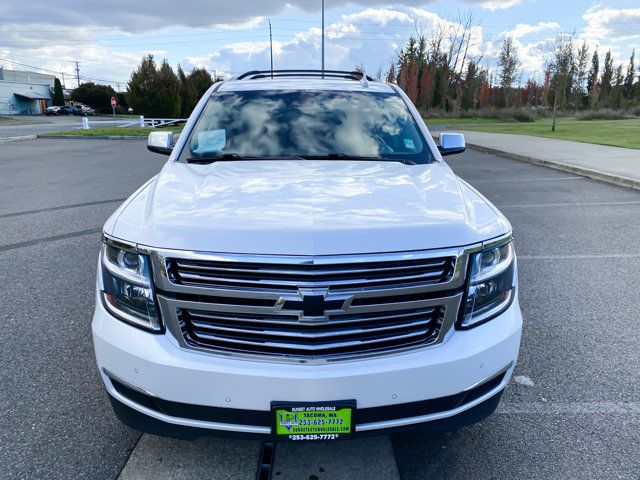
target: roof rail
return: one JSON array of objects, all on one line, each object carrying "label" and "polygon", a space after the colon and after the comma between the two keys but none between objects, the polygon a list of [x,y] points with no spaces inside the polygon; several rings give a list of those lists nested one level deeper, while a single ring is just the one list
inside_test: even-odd
[{"label": "roof rail", "polygon": [[247,79],[249,80],[254,79],[290,77],[302,77],[339,78],[359,81],[364,78],[368,81],[375,81],[374,79],[358,71],[320,70],[291,69],[289,70],[257,70],[246,72],[235,78],[238,80]]}]

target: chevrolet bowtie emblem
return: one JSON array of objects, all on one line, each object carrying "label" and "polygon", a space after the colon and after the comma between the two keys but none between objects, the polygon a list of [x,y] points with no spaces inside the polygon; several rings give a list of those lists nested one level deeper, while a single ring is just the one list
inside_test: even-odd
[{"label": "chevrolet bowtie emblem", "polygon": [[333,295],[328,292],[328,289],[299,289],[297,293],[289,296],[281,296],[275,304],[275,309],[285,312],[297,313],[299,319],[310,317],[314,318],[321,317],[327,317],[327,314],[333,312],[342,312],[348,309],[353,298],[353,295]]}]

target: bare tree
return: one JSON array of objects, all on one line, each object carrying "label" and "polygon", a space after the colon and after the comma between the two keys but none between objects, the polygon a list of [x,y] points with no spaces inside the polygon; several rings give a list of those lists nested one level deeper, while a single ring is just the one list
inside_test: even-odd
[{"label": "bare tree", "polygon": [[556,128],[557,114],[558,106],[564,107],[566,100],[566,94],[570,87],[569,83],[571,78],[571,73],[574,69],[575,59],[575,43],[573,34],[563,33],[559,33],[549,45],[550,55],[546,61],[551,73],[551,80],[549,88],[554,94],[552,130],[554,132]]},{"label": "bare tree", "polygon": [[500,53],[498,58],[499,76],[500,85],[503,91],[505,102],[505,106],[510,106],[512,86],[517,76],[518,69],[520,64],[520,60],[518,55],[517,48],[512,37],[506,37],[503,41]]}]

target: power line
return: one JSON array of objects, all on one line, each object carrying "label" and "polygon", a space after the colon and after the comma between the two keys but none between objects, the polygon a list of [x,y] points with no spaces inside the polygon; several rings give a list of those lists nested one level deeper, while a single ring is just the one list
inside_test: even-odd
[{"label": "power line", "polygon": [[3,62],[12,65],[19,65],[19,66],[50,73],[55,74],[63,73],[67,75],[72,75],[71,73],[55,71],[35,66],[22,63],[11,60],[4,59],[0,59],[0,62]]}]

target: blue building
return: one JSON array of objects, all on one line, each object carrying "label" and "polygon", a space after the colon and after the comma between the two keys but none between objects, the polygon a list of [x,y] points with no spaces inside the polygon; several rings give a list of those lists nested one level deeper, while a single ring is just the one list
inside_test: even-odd
[{"label": "blue building", "polygon": [[52,104],[55,76],[32,72],[24,71],[9,70],[0,68],[0,115],[31,114],[39,114],[43,113],[47,106]]}]

